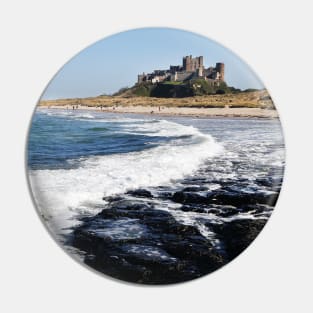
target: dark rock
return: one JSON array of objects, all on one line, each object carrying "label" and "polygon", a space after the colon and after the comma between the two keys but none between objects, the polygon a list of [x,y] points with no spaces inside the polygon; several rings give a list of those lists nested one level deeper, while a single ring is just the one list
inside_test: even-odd
[{"label": "dark rock", "polygon": [[123,199],[123,200],[116,201],[112,203],[109,204],[108,208],[112,209],[123,210],[140,210],[149,209],[154,206],[153,205],[153,204],[146,201],[139,201],[127,200]]},{"label": "dark rock", "polygon": [[220,205],[216,206],[212,205],[212,207],[208,208],[208,206],[193,204],[195,205],[188,205],[186,204],[179,208],[179,210],[186,212],[192,212],[201,213],[214,214],[221,217],[228,217],[239,213],[239,211],[236,207],[227,205]]},{"label": "dark rock", "polygon": [[107,250],[102,253],[98,253],[95,255],[88,255],[85,259],[85,263],[99,271],[116,278],[132,282],[143,283],[148,276],[149,278],[149,270],[144,266],[130,263],[122,257],[115,255],[117,251],[111,250],[113,251]]},{"label": "dark rock", "polygon": [[268,212],[272,212],[273,207],[263,204],[255,204],[253,205],[248,205],[240,207],[239,210],[242,212],[249,212],[254,214],[254,216],[256,212],[258,214],[261,213]]},{"label": "dark rock", "polygon": [[182,192],[184,191],[175,192],[172,197],[172,201],[184,204],[207,204],[230,205],[235,207],[239,207],[244,205],[257,204],[265,204],[269,205],[274,206],[276,202],[278,197],[278,193],[243,193],[231,191],[223,190],[219,190],[215,192],[209,192],[205,195],[194,192]]},{"label": "dark rock", "polygon": [[198,206],[196,204],[194,205],[184,205],[178,209],[185,212],[190,212],[203,213],[207,213],[208,211],[208,209],[206,207]]},{"label": "dark rock", "polygon": [[87,220],[73,231],[73,240],[72,245],[82,251],[86,251],[85,263],[102,272],[117,278],[138,283],[155,284],[173,283],[192,279],[208,273],[223,265],[225,260],[213,248],[209,240],[202,236],[195,226],[179,224],[168,211],[156,210],[153,206],[138,201],[123,200],[110,203],[108,207],[94,217]]},{"label": "dark rock", "polygon": [[124,199],[123,197],[119,196],[107,196],[109,197],[104,197],[101,199],[109,202],[119,201]]},{"label": "dark rock", "polygon": [[263,228],[266,223],[267,219],[257,219],[253,220],[249,219],[243,219],[239,220],[235,220],[227,223],[211,225],[215,231],[223,241],[225,248],[230,259],[232,259],[239,255],[242,251],[246,249],[250,244],[257,236]]},{"label": "dark rock", "polygon": [[216,208],[211,208],[213,209],[209,209],[208,208],[207,213],[216,214],[214,215],[219,215],[221,212],[221,210]]},{"label": "dark rock", "polygon": [[158,193],[158,198],[163,199],[168,199],[172,198],[173,193],[171,192],[165,192],[163,191]]},{"label": "dark rock", "polygon": [[201,203],[205,204],[208,203],[208,197],[194,193],[190,192],[186,192],[178,191],[180,192],[175,192],[172,198],[172,199],[174,202],[183,203]]},{"label": "dark rock", "polygon": [[136,197],[139,197],[152,198],[153,196],[150,191],[143,189],[135,189],[137,190],[132,190],[127,192],[127,194],[129,194]]},{"label": "dark rock", "polygon": [[192,187],[187,187],[182,190],[182,192],[193,192],[204,191],[208,191],[208,188],[203,186],[190,186]]},{"label": "dark rock", "polygon": [[[242,186],[253,190],[249,181],[243,179],[236,184],[231,179],[223,181],[216,181],[209,179],[204,171],[201,177],[194,179],[187,178],[180,183],[185,186],[180,192],[164,186],[155,189],[154,196],[147,189],[128,190],[127,195],[106,197],[103,210],[95,216],[82,219],[81,224],[73,229],[72,238],[72,245],[85,253],[85,263],[102,272],[116,278],[133,282],[149,284],[161,284],[185,281],[202,276],[215,270],[228,262],[239,254],[252,242],[262,229],[266,222],[277,199],[278,193],[260,192],[257,186],[255,193],[242,192]],[[171,201],[176,202],[175,210],[183,211],[180,213],[195,218],[195,225],[186,225],[177,221],[169,211],[162,209]],[[260,219],[235,219],[238,213],[248,213]],[[217,183],[223,187],[210,192],[205,185],[209,182]],[[269,181],[259,181],[258,184],[264,186],[263,190],[268,190]],[[206,229],[210,232],[208,238],[202,235]],[[197,228],[200,223],[204,228]],[[158,200],[161,204],[158,208]]]},{"label": "dark rock", "polygon": [[248,193],[228,192],[219,192],[212,196],[211,199],[213,203],[228,205],[231,205],[237,207],[245,205],[254,204],[265,204],[269,205],[274,206],[276,202],[278,197],[277,193],[270,194],[264,193]]},{"label": "dark rock", "polygon": [[222,217],[227,217],[232,216],[238,213],[240,211],[234,207],[229,206],[225,206],[217,215],[221,216]]},{"label": "dark rock", "polygon": [[256,179],[256,183],[262,186],[269,187],[281,187],[282,181],[282,179],[281,178],[265,177],[264,178],[260,178]]}]

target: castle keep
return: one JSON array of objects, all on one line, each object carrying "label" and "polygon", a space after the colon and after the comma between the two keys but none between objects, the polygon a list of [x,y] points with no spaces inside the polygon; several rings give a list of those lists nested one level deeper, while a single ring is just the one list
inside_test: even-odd
[{"label": "castle keep", "polygon": [[182,65],[171,65],[169,69],[165,70],[155,70],[151,73],[145,74],[145,73],[138,75],[138,84],[144,82],[149,82],[153,84],[165,81],[182,82],[192,79],[197,78],[201,78],[209,82],[213,86],[219,86],[220,82],[224,82],[224,73],[225,67],[224,63],[216,63],[216,66],[214,67],[205,68],[203,64],[203,56],[195,57],[194,59],[191,55],[183,57]]}]

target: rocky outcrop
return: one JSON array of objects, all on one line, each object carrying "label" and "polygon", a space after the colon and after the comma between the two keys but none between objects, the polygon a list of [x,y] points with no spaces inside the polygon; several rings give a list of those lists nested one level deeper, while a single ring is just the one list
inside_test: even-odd
[{"label": "rocky outcrop", "polygon": [[[272,182],[266,179],[259,179],[255,192],[244,192],[247,181],[243,180],[219,182],[209,180],[204,176],[186,179],[181,182],[181,190],[172,190],[164,185],[154,189],[152,194],[151,190],[142,189],[130,190],[124,194],[104,198],[103,210],[95,216],[84,218],[81,224],[73,229],[71,245],[77,248],[85,253],[84,262],[98,271],[119,279],[137,283],[152,284],[166,284],[187,281],[207,274],[226,264],[244,250],[256,237],[262,229],[271,213],[278,196],[281,181]],[[219,188],[213,190],[208,189],[208,184],[218,184]]]},{"label": "rocky outcrop", "polygon": [[81,250],[86,252],[85,263],[100,271],[113,277],[137,283],[158,284],[181,282],[201,276],[215,270],[224,264],[225,260],[222,255],[215,251],[209,240],[202,236],[196,227],[178,223],[170,213],[157,209],[150,203],[128,200],[113,201],[110,205],[96,216],[86,220],[83,224],[75,229],[73,233],[73,245]]}]

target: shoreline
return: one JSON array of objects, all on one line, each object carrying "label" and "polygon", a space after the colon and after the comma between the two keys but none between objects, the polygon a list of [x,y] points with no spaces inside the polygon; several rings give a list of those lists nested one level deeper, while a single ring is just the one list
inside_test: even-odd
[{"label": "shoreline", "polygon": [[232,108],[228,107],[214,108],[181,107],[153,106],[142,106],[138,105],[134,106],[107,106],[103,107],[99,106],[75,105],[40,105],[36,108],[57,109],[62,109],[75,111],[79,110],[86,111],[86,110],[90,111],[114,113],[122,113],[147,114],[165,116],[181,116],[201,118],[265,118],[278,118],[278,112],[274,109],[252,108],[244,107]]},{"label": "shoreline", "polygon": [[[230,119],[214,118],[212,109],[204,109],[209,116],[201,120],[196,118],[185,119],[178,117],[164,123],[158,121],[167,109],[163,107],[155,114],[131,116],[134,107],[105,108],[82,106],[55,106],[46,111],[52,122],[48,122],[45,116],[34,121],[36,127],[31,127],[31,136],[36,139],[36,145],[30,145],[30,156],[35,155],[42,142],[45,147],[51,147],[40,165],[37,158],[30,158],[39,169],[33,177],[32,189],[46,201],[39,203],[39,209],[50,220],[46,223],[61,245],[66,242],[65,249],[75,258],[94,270],[114,278],[135,283],[155,285],[176,283],[195,279],[219,269],[246,249],[263,228],[271,215],[279,194],[282,182],[284,165],[282,152],[284,148],[278,119]],[[136,107],[136,113],[146,114],[150,106]],[[178,113],[192,113],[195,108],[177,108]],[[41,164],[50,171],[40,171]],[[174,108],[167,108],[172,113]]]}]

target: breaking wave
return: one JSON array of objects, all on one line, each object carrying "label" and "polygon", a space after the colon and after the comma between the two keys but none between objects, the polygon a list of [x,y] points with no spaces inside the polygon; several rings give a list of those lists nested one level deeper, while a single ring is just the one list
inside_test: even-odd
[{"label": "breaking wave", "polygon": [[[80,159],[78,168],[64,169],[39,169],[30,171],[30,181],[37,206],[43,215],[48,218],[63,213],[57,224],[65,221],[64,215],[70,217],[78,213],[96,212],[98,206],[103,205],[102,197],[126,192],[128,190],[142,187],[146,188],[171,184],[187,175],[193,174],[206,159],[214,156],[223,150],[222,146],[215,141],[212,136],[202,133],[192,126],[187,126],[164,120],[140,120],[131,119],[126,120],[120,131],[126,133],[138,134],[147,136],[147,140],[151,137],[157,136],[164,137],[172,137],[172,139],[155,147],[133,152],[90,157]],[[123,120],[119,119],[119,123],[123,124]],[[75,116],[76,119],[83,116]]]}]

